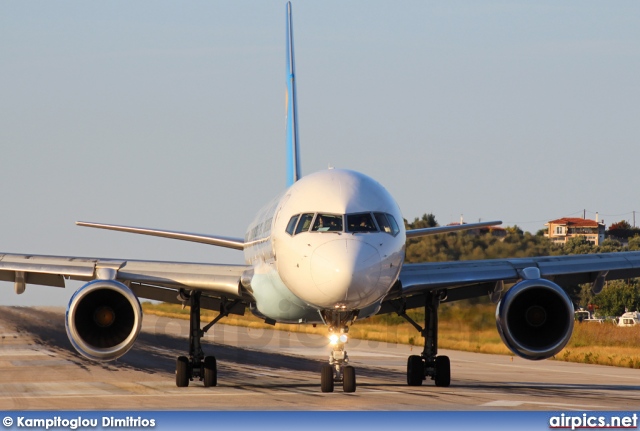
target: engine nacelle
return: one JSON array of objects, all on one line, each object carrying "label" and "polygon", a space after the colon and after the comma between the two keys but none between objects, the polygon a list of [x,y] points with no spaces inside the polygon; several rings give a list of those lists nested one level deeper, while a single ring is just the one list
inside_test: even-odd
[{"label": "engine nacelle", "polygon": [[504,343],[514,353],[526,359],[533,360],[546,359],[556,354],[565,347],[572,334],[574,321],[574,309],[572,301],[561,287],[547,279],[532,279],[519,282],[505,293],[496,310],[496,318],[497,328]]},{"label": "engine nacelle", "polygon": [[142,309],[137,298],[127,286],[115,280],[96,280],[86,284],[76,291],[71,299],[66,313],[65,324],[68,336],[75,349],[84,356],[90,359],[107,361],[115,359],[125,354],[133,345],[141,328],[142,320]]}]

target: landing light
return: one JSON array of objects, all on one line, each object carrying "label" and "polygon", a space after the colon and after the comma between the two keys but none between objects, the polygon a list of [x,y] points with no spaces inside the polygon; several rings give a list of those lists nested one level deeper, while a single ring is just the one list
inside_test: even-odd
[{"label": "landing light", "polygon": [[331,345],[335,345],[339,342],[345,344],[348,340],[348,338],[346,334],[336,335],[338,334],[331,334],[329,337],[330,343]]}]

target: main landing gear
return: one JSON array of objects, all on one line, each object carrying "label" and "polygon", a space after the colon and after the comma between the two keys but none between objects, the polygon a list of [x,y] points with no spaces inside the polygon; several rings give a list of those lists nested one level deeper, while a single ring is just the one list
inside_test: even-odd
[{"label": "main landing gear", "polygon": [[409,386],[420,386],[427,376],[434,380],[436,386],[441,387],[448,387],[450,384],[450,362],[448,356],[437,356],[438,315],[437,314],[438,307],[440,302],[446,299],[446,292],[430,292],[425,295],[425,327],[424,329],[409,317],[403,309],[397,312],[417,329],[425,339],[425,344],[423,352],[419,355],[413,355],[408,358],[407,369],[407,382]]},{"label": "main landing gear", "polygon": [[210,328],[222,318],[228,316],[230,311],[240,300],[228,302],[224,300],[221,303],[221,307],[220,314],[211,322],[202,329],[200,327],[200,302],[201,292],[197,291],[193,291],[188,294],[181,290],[180,294],[183,300],[189,300],[190,308],[189,356],[190,357],[182,356],[178,357],[176,363],[176,385],[179,387],[186,387],[196,378],[203,382],[205,387],[217,386],[217,362],[215,356],[205,356],[201,344],[201,339]]},{"label": "main landing gear", "polygon": [[323,314],[323,317],[326,323],[329,324],[330,342],[332,349],[329,359],[329,363],[322,366],[321,371],[321,392],[333,392],[335,383],[342,384],[344,393],[351,393],[356,391],[356,375],[354,366],[348,365],[349,359],[345,348],[348,338],[347,334],[349,329],[347,324],[355,320],[356,316],[353,312],[335,312]]}]

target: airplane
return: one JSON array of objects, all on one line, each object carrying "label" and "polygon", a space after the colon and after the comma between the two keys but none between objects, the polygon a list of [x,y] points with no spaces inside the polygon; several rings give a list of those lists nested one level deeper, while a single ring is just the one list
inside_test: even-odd
[{"label": "airplane", "polygon": [[[204,354],[201,339],[212,326],[231,314],[244,315],[247,308],[268,323],[325,324],[332,348],[329,359],[320,369],[320,391],[333,393],[336,383],[346,392],[356,392],[356,374],[345,349],[351,323],[382,313],[396,313],[406,319],[425,339],[422,354],[407,357],[407,385],[420,386],[429,377],[438,388],[451,385],[450,358],[438,354],[438,308],[441,303],[486,296],[496,303],[496,322],[501,338],[513,353],[530,360],[549,359],[568,343],[574,326],[574,304],[564,289],[575,284],[591,283],[594,294],[601,291],[606,280],[640,277],[640,252],[445,262],[405,263],[405,246],[408,239],[497,225],[500,221],[406,230],[399,206],[383,186],[367,175],[347,169],[329,169],[301,176],[291,2],[286,4],[286,110],[287,188],[259,211],[242,238],[86,222],[76,222],[81,226],[169,238],[234,249],[244,252],[245,264],[232,265],[0,253],[0,281],[13,282],[16,294],[24,292],[27,284],[63,287],[68,279],[86,282],[71,298],[65,316],[66,331],[74,349],[91,360],[105,361],[117,359],[131,349],[141,328],[143,314],[139,298],[190,305],[189,353],[176,359],[176,386],[186,387],[196,379],[209,388],[218,385],[216,356]],[[202,328],[200,315],[203,308],[220,311],[217,317]],[[425,307],[424,325],[414,321],[405,311]],[[514,283],[506,292],[504,284]]]}]

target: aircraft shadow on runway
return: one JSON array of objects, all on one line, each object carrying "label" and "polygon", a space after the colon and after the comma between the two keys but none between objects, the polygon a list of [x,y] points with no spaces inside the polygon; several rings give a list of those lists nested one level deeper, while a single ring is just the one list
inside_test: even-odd
[{"label": "aircraft shadow on runway", "polygon": [[[12,322],[19,331],[31,334],[39,344],[53,350],[61,350],[74,358],[74,363],[85,370],[88,363],[108,370],[129,369],[153,374],[158,373],[167,374],[169,378],[174,375],[176,356],[187,354],[188,343],[186,337],[155,333],[140,332],[134,346],[127,354],[115,361],[107,362],[90,361],[78,354],[69,341],[65,330],[63,314],[42,309],[14,307],[2,307],[3,318]],[[203,344],[204,353],[215,355],[218,360],[232,364],[255,365],[276,369],[282,369],[318,373],[325,361],[256,350],[240,347],[207,342]],[[363,376],[388,379],[391,377],[399,383],[403,381],[404,374],[359,365],[358,374]],[[229,378],[233,382],[235,377],[241,377],[241,373],[236,373],[227,366],[220,374],[221,379]]]},{"label": "aircraft shadow on runway", "polygon": [[[141,332],[133,348],[127,354],[115,361],[109,362],[89,361],[77,353],[68,340],[64,325],[64,314],[37,308],[1,307],[3,319],[11,322],[19,332],[30,333],[38,343],[52,350],[62,350],[66,356],[71,356],[77,366],[87,370],[87,363],[112,371],[128,369],[153,374],[157,373],[166,374],[168,378],[172,378],[175,372],[175,361],[177,356],[185,354],[188,344],[186,337],[155,333]],[[243,377],[242,371],[233,371],[233,364],[254,365],[268,368],[318,373],[325,361],[214,343],[206,342],[203,347],[206,354],[214,354],[219,361],[226,362],[230,366],[221,366],[220,373],[221,385],[225,381],[234,382]],[[593,392],[604,391],[640,391],[640,386],[636,385],[576,384],[540,382],[514,382],[506,383],[457,381],[453,380],[451,389],[486,390],[491,389],[511,394],[538,396],[594,396]],[[406,377],[404,373],[386,369],[369,366],[365,363],[357,362],[357,375],[377,379],[376,383],[359,382],[359,387],[375,386],[380,387],[404,387]],[[317,382],[303,383],[289,381],[279,386],[292,387],[317,386]],[[426,382],[424,387],[436,389],[431,382]],[[258,379],[254,386],[259,387],[263,386]],[[445,388],[437,388],[439,392]]]}]

